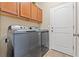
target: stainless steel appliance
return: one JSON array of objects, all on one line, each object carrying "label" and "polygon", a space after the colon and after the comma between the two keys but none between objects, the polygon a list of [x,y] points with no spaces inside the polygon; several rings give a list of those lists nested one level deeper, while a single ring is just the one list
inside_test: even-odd
[{"label": "stainless steel appliance", "polygon": [[41,43],[41,56],[43,56],[48,52],[49,48],[49,31],[44,29],[45,30],[40,30]]},{"label": "stainless steel appliance", "polygon": [[49,31],[46,29],[40,29],[36,27],[31,27],[29,28],[38,32],[38,36],[40,41],[39,41],[41,45],[41,54],[40,52],[41,56],[43,56],[48,52],[49,48]]},{"label": "stainless steel appliance", "polygon": [[41,55],[40,51],[41,53],[41,41],[39,37],[38,31],[32,29],[27,27],[19,26],[14,26],[16,25],[12,26],[9,26],[8,35],[7,40],[8,38],[7,48],[8,46],[7,52],[7,56],[12,57],[10,56],[17,57],[40,57]]}]

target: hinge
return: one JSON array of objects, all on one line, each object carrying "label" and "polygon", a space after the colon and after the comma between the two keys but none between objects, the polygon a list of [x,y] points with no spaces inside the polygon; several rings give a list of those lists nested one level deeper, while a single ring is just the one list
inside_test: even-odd
[{"label": "hinge", "polygon": [[74,25],[73,28],[74,30]]},{"label": "hinge", "polygon": [[74,49],[74,44],[73,46],[73,51]]},{"label": "hinge", "polygon": [[74,6],[73,7],[74,9]]}]

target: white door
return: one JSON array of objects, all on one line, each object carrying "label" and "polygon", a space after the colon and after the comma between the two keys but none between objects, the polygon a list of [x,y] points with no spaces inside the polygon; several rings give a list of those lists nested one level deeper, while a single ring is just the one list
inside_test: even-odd
[{"label": "white door", "polygon": [[72,3],[65,3],[67,4],[63,4],[54,8],[51,8],[50,11],[50,45],[51,49],[52,49],[65,53],[73,56],[74,50],[73,52],[74,43],[74,39],[73,35],[74,31],[73,29],[74,23],[74,6],[73,8],[74,4]]}]

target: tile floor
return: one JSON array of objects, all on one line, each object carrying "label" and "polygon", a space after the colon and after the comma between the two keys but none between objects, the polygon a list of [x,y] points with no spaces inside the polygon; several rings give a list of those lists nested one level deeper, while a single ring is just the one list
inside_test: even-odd
[{"label": "tile floor", "polygon": [[55,50],[50,50],[43,56],[46,57],[72,57],[68,55]]}]

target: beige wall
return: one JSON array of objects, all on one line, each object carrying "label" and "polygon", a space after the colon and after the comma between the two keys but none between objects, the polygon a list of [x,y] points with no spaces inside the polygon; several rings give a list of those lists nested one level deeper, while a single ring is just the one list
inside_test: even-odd
[{"label": "beige wall", "polygon": [[0,34],[1,32],[0,42],[1,42],[0,46],[1,44],[1,49],[0,49],[2,52],[1,53],[2,55],[0,56],[6,56],[6,48],[5,39],[7,36],[7,30],[9,25],[16,24],[28,26],[33,26],[40,27],[40,25],[36,23],[25,21],[20,20],[20,19],[7,16],[0,16],[1,20],[0,18],[1,24],[0,22],[1,26],[0,28],[1,28]]}]

